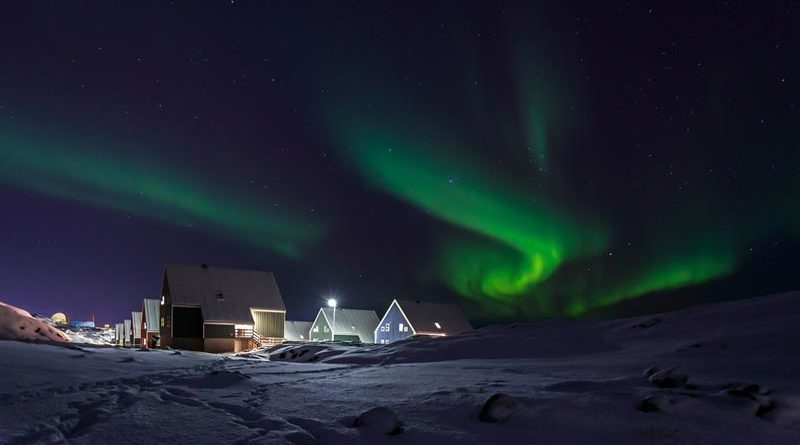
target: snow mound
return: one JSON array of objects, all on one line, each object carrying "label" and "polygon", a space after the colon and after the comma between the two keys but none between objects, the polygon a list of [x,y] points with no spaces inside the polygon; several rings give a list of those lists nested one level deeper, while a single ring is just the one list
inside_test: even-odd
[{"label": "snow mound", "polygon": [[515,397],[505,394],[499,393],[491,396],[483,405],[479,414],[479,418],[482,422],[501,423],[509,419],[520,407],[520,403]]},{"label": "snow mound", "polygon": [[388,435],[400,434],[401,430],[397,416],[392,410],[386,407],[377,407],[368,410],[358,416],[355,420],[353,426],[364,431]]},{"label": "snow mound", "polygon": [[34,317],[28,312],[24,310],[8,304],[0,302],[0,339],[5,340],[28,341],[40,341],[66,343],[70,341],[68,337],[60,331],[47,323]]},{"label": "snow mound", "polygon": [[312,363],[324,361],[329,358],[337,356],[360,349],[360,346],[345,343],[325,342],[323,343],[308,343],[279,346],[263,352],[259,351],[257,354],[262,355],[266,355],[270,361],[308,363]]}]

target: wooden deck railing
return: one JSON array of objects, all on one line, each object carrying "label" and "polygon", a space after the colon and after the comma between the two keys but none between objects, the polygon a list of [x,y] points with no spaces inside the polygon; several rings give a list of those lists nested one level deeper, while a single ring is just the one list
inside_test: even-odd
[{"label": "wooden deck railing", "polygon": [[275,345],[283,342],[284,338],[268,337],[263,336],[254,330],[252,329],[237,329],[235,333],[236,338],[249,338],[253,343],[254,347],[271,347]]}]

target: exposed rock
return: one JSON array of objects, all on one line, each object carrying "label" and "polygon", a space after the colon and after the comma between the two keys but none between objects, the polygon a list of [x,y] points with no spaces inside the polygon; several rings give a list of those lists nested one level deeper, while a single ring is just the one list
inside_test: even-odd
[{"label": "exposed rock", "polygon": [[655,366],[650,366],[643,371],[642,374],[645,378],[649,378],[652,375],[658,371],[658,368]]},{"label": "exposed rock", "polygon": [[[662,370],[653,369],[647,377],[649,382],[661,388],[675,388],[685,386],[689,379],[689,375],[685,372],[674,367],[672,367]],[[647,373],[650,368],[649,368],[644,372]]]},{"label": "exposed rock", "polygon": [[510,418],[521,406],[520,402],[515,398],[505,394],[499,393],[491,396],[483,405],[479,414],[479,419],[484,422],[501,423]]},{"label": "exposed rock", "polygon": [[636,409],[643,412],[655,412],[662,411],[672,403],[667,398],[659,396],[649,396],[635,405]]},{"label": "exposed rock", "polygon": [[657,317],[650,319],[634,324],[630,326],[630,329],[649,329],[661,323],[661,319]]},{"label": "exposed rock", "polygon": [[379,433],[389,435],[399,434],[401,431],[398,419],[395,413],[390,409],[386,407],[375,407],[359,415],[353,423],[354,427],[368,431],[378,432]]},{"label": "exposed rock", "polygon": [[726,390],[727,394],[736,397],[749,399],[753,401],[752,407],[755,415],[760,417],[771,411],[775,408],[775,404],[768,395],[770,391],[766,388],[762,387],[757,384],[745,384]]}]

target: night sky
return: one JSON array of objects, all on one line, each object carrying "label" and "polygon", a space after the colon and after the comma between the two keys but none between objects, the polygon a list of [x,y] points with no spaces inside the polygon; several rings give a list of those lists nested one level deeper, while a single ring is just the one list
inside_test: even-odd
[{"label": "night sky", "polygon": [[165,261],[274,271],[288,308],[287,319],[310,319],[328,295],[337,295],[341,306],[384,311],[393,297],[458,302],[476,323],[543,317],[620,316],[800,288],[800,167],[798,97],[800,90],[800,6],[791,2],[372,2],[17,2],[0,3],[0,300],[46,314],[62,309],[74,318],[113,322],[126,317],[146,298],[157,298]]}]

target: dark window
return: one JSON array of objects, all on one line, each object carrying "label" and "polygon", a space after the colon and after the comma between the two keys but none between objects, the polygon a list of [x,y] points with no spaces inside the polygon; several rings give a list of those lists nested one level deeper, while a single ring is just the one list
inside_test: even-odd
[{"label": "dark window", "polygon": [[223,325],[221,324],[205,324],[205,338],[234,338],[235,332],[234,325],[230,324]]},{"label": "dark window", "polygon": [[203,333],[203,322],[201,310],[200,308],[187,307],[173,307],[173,337],[194,337],[201,338]]}]

